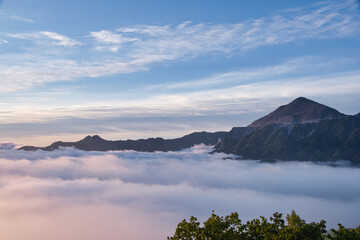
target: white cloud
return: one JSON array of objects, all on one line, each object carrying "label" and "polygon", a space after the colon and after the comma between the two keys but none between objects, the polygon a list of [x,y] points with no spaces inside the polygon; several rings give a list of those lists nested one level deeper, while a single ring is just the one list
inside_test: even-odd
[{"label": "white cloud", "polygon": [[[308,56],[304,57],[298,57],[275,65],[252,68],[236,71],[215,74],[215,75],[201,79],[194,79],[190,81],[186,81],[175,83],[170,83],[148,86],[147,89],[168,89],[166,90],[175,89],[177,90],[182,89],[202,89],[206,88],[219,87],[223,88],[228,85],[243,85],[259,81],[264,82],[275,79],[279,80],[288,79],[289,81],[297,75],[304,72],[305,70],[313,75],[318,71],[330,73],[331,72],[335,72],[342,66],[355,64],[358,60],[347,58],[328,59],[315,56]],[[289,75],[293,76],[289,79]]]},{"label": "white cloud", "polygon": [[[193,215],[205,220],[213,210],[222,215],[235,211],[239,212],[241,219],[246,220],[264,215],[268,217],[275,211],[288,213],[293,209],[308,221],[327,220],[328,227],[335,227],[339,221],[349,227],[356,227],[359,221],[360,190],[352,183],[360,181],[360,172],[359,168],[333,167],[301,162],[279,163],[271,164],[252,161],[243,161],[223,160],[224,154],[206,154],[211,148],[203,146],[197,146],[192,149],[179,152],[158,153],[122,152],[110,152],[106,153],[77,151],[73,149],[51,152],[27,152],[11,150],[0,150],[0,221],[3,227],[1,231],[2,235],[14,240],[22,239],[26,236],[33,236],[40,240],[45,239],[61,239],[65,231],[68,238],[105,239],[133,238],[138,239],[162,239],[173,233],[178,222]],[[44,230],[33,235],[34,222],[40,224]],[[13,231],[20,225],[23,231]],[[91,234],[83,233],[88,228]],[[56,228],[50,226],[57,223]],[[16,219],[16,224],[10,219]]]},{"label": "white cloud", "polygon": [[139,40],[136,38],[131,38],[125,37],[120,34],[112,33],[111,31],[103,30],[101,31],[95,32],[91,32],[90,34],[94,39],[95,37],[96,41],[104,45],[96,46],[95,49],[99,51],[105,50],[109,50],[113,52],[118,52],[118,51],[122,46],[122,45],[126,43],[130,43]]},{"label": "white cloud", "polygon": [[4,44],[8,43],[8,41],[3,39],[0,39],[0,44]]},{"label": "white cloud", "polygon": [[42,31],[38,32],[24,33],[19,33],[7,34],[8,37],[26,40],[31,40],[37,42],[37,44],[42,45],[54,45],[66,47],[71,47],[83,44],[78,41],[70,38],[64,35],[59,34],[54,32]]},{"label": "white cloud", "polygon": [[[299,96],[306,96],[310,98],[316,98],[320,96],[349,96],[356,95],[360,89],[360,75],[359,71],[337,72],[336,67],[341,68],[341,64],[350,64],[357,63],[350,59],[323,60],[317,57],[305,57],[287,61],[276,65],[221,73],[206,78],[187,82],[162,84],[133,90],[134,94],[146,92],[149,88],[156,93],[140,96],[130,100],[102,100],[86,101],[85,105],[80,104],[55,110],[39,107],[6,109],[9,111],[4,113],[2,123],[10,123],[31,121],[35,122],[58,117],[81,117],[87,119],[100,119],[116,117],[137,117],[176,116],[226,114],[234,111],[238,112],[245,111],[257,111],[259,100],[263,102],[267,99],[286,99],[291,100]],[[63,70],[59,76],[45,76],[43,69],[39,69],[38,81],[47,78],[57,82],[62,76],[65,80],[67,75],[76,74],[80,76],[86,72],[89,76],[96,77],[97,71],[96,67],[89,66],[83,69],[77,69],[76,63],[63,61],[48,64],[62,66]],[[33,79],[22,81],[24,87],[31,84]],[[3,88],[8,87],[15,82],[3,82]],[[310,76],[299,74],[305,71],[310,72]],[[26,73],[22,73],[25,79]],[[14,76],[14,80],[18,77]]]},{"label": "white cloud", "polygon": [[14,20],[21,21],[29,23],[33,23],[35,22],[31,19],[21,17],[16,15],[13,15],[9,17],[11,18],[9,19]]},{"label": "white cloud", "polygon": [[66,36],[53,32],[51,32],[43,31],[39,33],[49,38],[50,39],[55,40],[54,44],[56,45],[65,46],[71,47],[77,45],[81,45],[81,43],[76,40],[70,38]]},{"label": "white cloud", "polygon": [[142,26],[132,27],[123,27],[118,29],[119,32],[128,33],[142,34],[146,34],[152,36],[160,36],[158,35],[164,36],[168,35],[171,33],[170,28],[171,30],[171,26],[169,25],[160,26],[152,25],[140,25]]},{"label": "white cloud", "polygon": [[[6,58],[16,62],[16,59],[22,59],[23,65],[19,65],[15,63],[11,66],[7,66],[8,64],[0,66],[0,75],[2,79],[2,86],[0,86],[0,91],[4,92],[13,91],[30,88],[34,86],[52,82],[72,80],[84,77],[96,77],[112,75],[118,73],[128,73],[145,69],[143,65],[136,62],[110,62],[105,60],[101,63],[97,62],[77,62],[77,61],[65,58],[50,59],[46,56],[35,56],[35,54],[26,56],[18,55],[4,55],[0,57],[0,62],[4,62]],[[71,44],[66,42],[61,42],[51,43],[56,45],[67,44]]]},{"label": "white cloud", "polygon": [[121,43],[137,41],[137,39],[135,38],[126,38],[124,37],[120,34],[116,34],[106,30],[101,30],[103,31],[95,32],[91,32],[90,35],[96,39],[98,41],[102,43]]},{"label": "white cloud", "polygon": [[257,19],[233,24],[211,24],[207,23],[193,24],[186,22],[176,26],[170,25],[161,26],[147,25],[119,28],[118,32],[125,34],[130,33],[136,36],[141,40],[137,44],[137,51],[148,54],[155,52],[166,52],[173,56],[180,57],[188,56],[192,57],[211,52],[221,52],[230,53],[233,51],[243,51],[261,46],[278,44],[290,42],[297,40],[311,38],[325,38],[342,37],[356,35],[360,27],[359,19],[345,13],[355,4],[351,2],[334,3],[335,2],[319,6],[308,10],[304,9],[294,12],[290,15],[276,15],[270,18]]},{"label": "white cloud", "polygon": [[[81,42],[58,33],[47,31],[28,33],[16,33],[8,34],[7,37],[35,41],[35,46],[22,48],[18,61],[12,63],[7,61],[17,56],[7,54],[0,59],[0,64],[5,70],[0,69],[1,80],[9,84],[1,91],[12,91],[31,87],[43,83],[67,80],[72,80],[84,77],[97,77],[148,70],[155,63],[166,62],[178,60],[187,60],[209,54],[219,54],[232,55],[258,47],[316,38],[340,38],[357,36],[360,31],[360,21],[352,8],[354,4],[351,0],[340,3],[332,2],[314,5],[308,9],[295,10],[288,14],[280,13],[272,17],[257,19],[231,24],[192,23],[188,21],[178,25],[143,25],[124,27],[120,28],[115,31],[103,30],[89,33],[95,41]],[[82,45],[81,55],[76,48],[71,54],[55,47],[72,47]],[[63,62],[72,62],[71,66],[64,66]],[[43,48],[43,46],[52,46],[53,48]],[[23,84],[26,75],[27,83]],[[94,54],[93,49],[99,50]],[[121,45],[126,44],[126,49]]]},{"label": "white cloud", "polygon": [[[13,15],[15,14],[11,15],[7,14],[6,12],[0,9],[0,18],[13,20],[18,21],[20,21],[28,23],[34,23],[34,20],[28,18],[22,17],[18,15]],[[0,0],[0,4],[1,4],[1,0]]]}]

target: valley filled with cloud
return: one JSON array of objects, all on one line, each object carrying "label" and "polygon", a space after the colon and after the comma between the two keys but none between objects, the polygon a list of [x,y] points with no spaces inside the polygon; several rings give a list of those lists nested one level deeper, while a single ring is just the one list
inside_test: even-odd
[{"label": "valley filled with cloud", "polygon": [[165,152],[145,153],[130,151],[98,152],[85,152],[70,148],[49,152],[40,151],[30,152],[15,150],[11,144],[2,145],[0,152],[0,235],[5,239],[89,239],[163,239],[173,234],[178,222],[193,215],[203,221],[209,217],[213,209],[219,216],[237,211],[243,221],[263,216],[268,217],[275,211],[289,213],[293,209],[307,221],[315,221],[326,220],[328,228],[335,227],[338,222],[348,227],[357,227],[356,223],[360,222],[360,190],[357,185],[360,180],[360,169],[348,167],[345,162],[334,166],[302,162],[263,163],[258,161],[228,159],[235,156],[217,153],[207,154],[213,149],[202,144],[189,149],[177,152]]}]

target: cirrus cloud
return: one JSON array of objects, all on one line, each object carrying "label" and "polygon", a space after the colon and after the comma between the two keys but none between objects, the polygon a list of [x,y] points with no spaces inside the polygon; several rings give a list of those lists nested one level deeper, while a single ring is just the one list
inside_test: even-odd
[{"label": "cirrus cloud", "polygon": [[6,35],[10,37],[17,39],[29,40],[34,41],[41,45],[45,44],[46,45],[53,45],[67,47],[71,47],[82,44],[78,41],[70,38],[70,37],[55,32],[43,31],[39,31],[41,32],[20,33],[10,33]]},{"label": "cirrus cloud", "polygon": [[[106,76],[147,70],[151,68],[152,64],[176,61],[187,61],[197,57],[212,54],[219,54],[229,56],[264,46],[276,45],[313,39],[331,39],[356,37],[360,31],[360,21],[352,0],[339,2],[328,2],[316,4],[307,9],[295,10],[290,13],[279,13],[273,16],[229,24],[197,23],[186,22],[176,25],[145,25],[125,26],[112,31],[106,29],[91,32],[85,37],[72,38],[52,31],[44,31],[25,33],[2,33],[0,37],[5,41],[9,42],[12,38],[33,41],[34,45],[28,44],[28,48],[21,48],[17,54],[6,54],[0,61],[5,70],[0,69],[0,76],[3,81],[13,83],[5,89],[12,91],[27,88],[44,83],[56,81],[73,80],[81,78]],[[30,79],[31,84],[23,85],[24,74]],[[63,51],[63,47],[75,48],[71,52]],[[60,47],[60,49],[53,48],[44,50],[44,46]],[[74,62],[70,66],[64,65],[60,62]],[[8,59],[19,59],[16,63],[8,62]],[[37,69],[42,69],[41,77]],[[48,62],[55,63],[49,67]],[[93,49],[99,50],[93,54]],[[40,57],[44,61],[38,61]],[[127,44],[125,49],[123,44]]]}]

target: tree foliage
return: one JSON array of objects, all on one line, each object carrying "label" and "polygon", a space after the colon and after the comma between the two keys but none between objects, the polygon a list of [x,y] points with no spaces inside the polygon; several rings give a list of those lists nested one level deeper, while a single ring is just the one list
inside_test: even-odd
[{"label": "tree foliage", "polygon": [[307,223],[296,214],[294,210],[289,214],[283,219],[283,214],[275,212],[269,219],[261,216],[260,219],[253,219],[243,224],[236,212],[224,217],[216,215],[213,211],[211,216],[201,225],[197,218],[192,216],[189,221],[185,220],[181,221],[176,228],[174,236],[166,238],[169,240],[360,240],[360,227],[354,229],[346,228],[340,224],[338,230],[332,229],[328,233],[326,230],[326,222],[323,220],[319,222],[313,222]]},{"label": "tree foliage", "polygon": [[335,240],[360,240],[360,226],[354,229],[349,228],[345,228],[343,225],[339,224],[338,225],[338,230],[332,229],[331,230],[329,234],[327,236],[328,239]]}]

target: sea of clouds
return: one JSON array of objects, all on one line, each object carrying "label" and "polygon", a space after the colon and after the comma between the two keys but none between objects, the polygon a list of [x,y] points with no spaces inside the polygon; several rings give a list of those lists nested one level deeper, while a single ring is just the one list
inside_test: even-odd
[{"label": "sea of clouds", "polygon": [[219,215],[225,215],[237,211],[243,221],[262,216],[269,217],[274,211],[289,213],[293,209],[303,218],[308,221],[327,220],[327,227],[335,227],[339,222],[348,227],[360,226],[360,168],[341,166],[336,167],[302,162],[290,162],[264,163],[257,161],[240,161],[223,158],[233,157],[225,154],[209,154],[211,147],[200,145],[180,152],[167,152],[145,153],[130,151],[98,152],[87,152],[69,148],[51,152],[38,151],[34,152],[17,151],[12,144],[0,145],[0,235],[4,239],[20,240],[27,239],[33,240],[82,239],[92,240],[99,239],[155,239],[164,239],[173,234],[178,222],[193,215],[204,221],[210,216],[212,209]]}]

